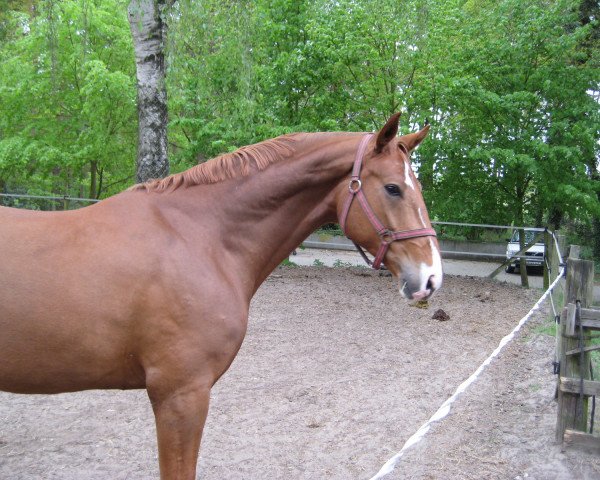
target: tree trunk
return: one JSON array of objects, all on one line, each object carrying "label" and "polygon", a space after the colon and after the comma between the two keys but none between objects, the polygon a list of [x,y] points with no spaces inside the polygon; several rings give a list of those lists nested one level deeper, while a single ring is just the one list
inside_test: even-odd
[{"label": "tree trunk", "polygon": [[[521,286],[529,289],[529,283],[528,278],[527,267],[526,252],[522,252],[524,253],[520,257],[519,264],[519,268],[521,280]],[[523,200],[524,194],[523,196],[520,191],[517,192],[519,200],[518,199],[517,207],[516,220],[517,226],[524,226],[524,221]],[[519,233],[519,250],[523,250],[527,243],[526,240],[525,230],[520,228]]]},{"label": "tree trunk", "polygon": [[[519,267],[521,282],[521,286],[529,289],[528,275],[527,268],[526,251],[520,256]],[[526,239],[525,230],[521,229],[519,232],[519,250],[521,250],[527,245]]]},{"label": "tree trunk", "polygon": [[166,27],[161,17],[162,11],[166,2],[162,0],[131,0],[128,10],[130,26],[134,43],[137,76],[138,126],[138,146],[136,180],[141,183],[154,178],[163,178],[169,174],[169,164],[167,154],[167,100],[165,79],[164,41],[166,34]]},{"label": "tree trunk", "polygon": [[97,198],[97,179],[98,165],[97,161],[91,161],[90,164],[90,185],[88,197],[93,199]]}]

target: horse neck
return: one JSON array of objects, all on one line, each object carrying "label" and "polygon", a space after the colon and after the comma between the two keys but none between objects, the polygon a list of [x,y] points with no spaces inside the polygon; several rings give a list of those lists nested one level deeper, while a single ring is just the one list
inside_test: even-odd
[{"label": "horse neck", "polygon": [[360,136],[345,134],[306,134],[299,140],[292,158],[284,159],[274,163],[264,170],[251,175],[223,183],[222,188],[223,195],[213,205],[220,221],[218,226],[224,249],[235,264],[236,274],[246,273],[248,283],[252,285],[251,296],[265,278],[311,233],[322,224],[337,221],[336,194],[339,183],[350,171]]}]

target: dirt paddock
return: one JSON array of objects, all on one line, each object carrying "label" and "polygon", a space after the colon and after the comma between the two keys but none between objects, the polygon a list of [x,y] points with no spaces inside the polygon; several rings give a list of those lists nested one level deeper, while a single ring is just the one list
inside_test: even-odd
[{"label": "dirt paddock", "polygon": [[[370,479],[491,352],[535,302],[541,292],[469,277],[446,277],[444,287],[425,310],[402,302],[392,279],[361,268],[278,268],[262,287],[253,302],[247,337],[233,366],[213,390],[199,465],[199,479]],[[571,479],[600,478],[600,462],[593,455],[575,451],[562,452],[554,442],[555,403],[553,397],[555,378],[551,372],[554,338],[537,332],[548,312],[540,312],[455,404],[449,416],[403,457],[389,479]],[[0,479],[144,479],[159,478],[152,412],[144,391],[91,391],[53,396],[28,396],[0,393]],[[434,312],[441,307],[451,318],[446,321],[431,319]]]}]

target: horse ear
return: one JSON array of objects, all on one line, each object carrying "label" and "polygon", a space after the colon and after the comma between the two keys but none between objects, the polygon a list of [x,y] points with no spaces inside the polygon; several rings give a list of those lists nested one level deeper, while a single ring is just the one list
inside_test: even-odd
[{"label": "horse ear", "polygon": [[409,153],[413,151],[422,141],[427,135],[430,127],[428,124],[424,128],[417,132],[405,135],[399,138],[398,142],[406,148]]},{"label": "horse ear", "polygon": [[381,130],[378,132],[376,142],[375,153],[380,153],[386,145],[396,137],[398,130],[398,126],[399,120],[401,113],[397,113],[392,115]]}]

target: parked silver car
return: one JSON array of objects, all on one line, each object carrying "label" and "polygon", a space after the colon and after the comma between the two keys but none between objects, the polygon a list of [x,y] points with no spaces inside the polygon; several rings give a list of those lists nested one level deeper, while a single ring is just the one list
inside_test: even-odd
[{"label": "parked silver car", "polygon": [[[543,240],[543,236],[535,244],[526,251],[527,262],[527,266],[535,267],[539,267],[543,266],[545,257],[545,246]],[[506,256],[507,260],[513,255],[520,251],[520,246],[519,240],[520,240],[519,230],[515,230],[510,239],[507,246]],[[519,258],[515,258],[512,262],[507,265],[506,270],[507,273],[511,273],[520,267],[520,262]],[[537,232],[535,231],[525,229],[525,244],[532,242]]]}]

